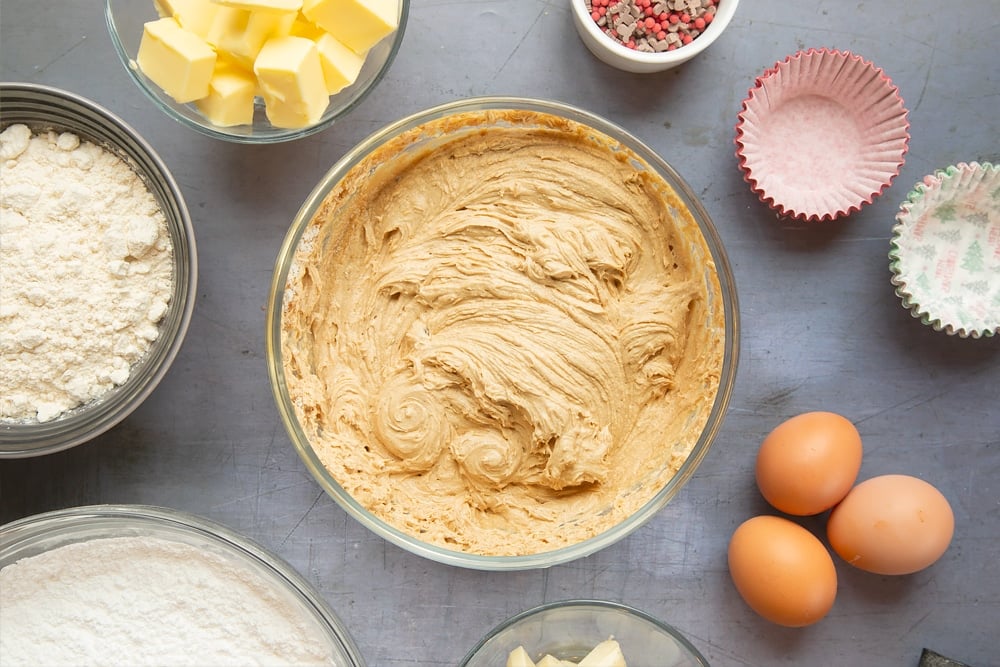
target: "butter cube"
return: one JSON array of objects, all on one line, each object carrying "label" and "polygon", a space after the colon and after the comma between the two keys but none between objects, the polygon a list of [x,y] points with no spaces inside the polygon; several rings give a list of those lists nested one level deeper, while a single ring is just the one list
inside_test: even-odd
[{"label": "butter cube", "polygon": [[209,94],[196,102],[198,109],[215,125],[224,127],[248,124],[252,124],[254,112],[254,100],[258,82],[253,74],[220,60],[217,64],[209,86]]},{"label": "butter cube", "polygon": [[265,103],[266,113],[272,125],[284,128],[298,128],[313,124],[319,120],[329,104],[329,99],[318,49],[312,40],[295,36],[283,36],[269,39],[261,49],[253,66]]},{"label": "butter cube", "polygon": [[328,93],[332,95],[355,82],[365,61],[365,57],[356,53],[351,49],[331,35],[306,19],[300,14],[295,21],[291,29],[290,34],[310,39],[316,43],[320,56]]},{"label": "butter cube", "polygon": [[136,60],[140,70],[156,84],[180,104],[190,102],[207,96],[216,61],[216,53],[201,37],[182,27],[172,18],[164,18],[145,23]]},{"label": "butter cube", "polygon": [[263,11],[275,13],[289,12],[293,13],[298,12],[302,5],[302,0],[210,0],[219,5],[253,11]]},{"label": "butter cube", "polygon": [[315,41],[319,55],[326,85],[327,93],[331,95],[336,93],[355,82],[365,61],[365,57],[356,53],[341,42],[328,33],[324,33]]},{"label": "butter cube", "polygon": [[211,44],[215,44],[216,36],[214,28],[220,7],[209,0],[154,0],[161,16],[171,16],[184,28],[196,34]]},{"label": "butter cube", "polygon": [[296,17],[295,13],[281,14],[266,12],[256,12],[221,6],[213,29],[217,34],[216,46],[228,56],[248,69],[252,69],[255,60],[264,43],[272,37],[287,35],[291,29]]},{"label": "butter cube", "polygon": [[311,21],[359,54],[364,54],[382,39],[396,30],[398,26],[398,0],[303,0],[302,13]]},{"label": "butter cube", "polygon": [[307,19],[301,13],[296,16],[291,28],[289,34],[296,36],[305,37],[314,41],[318,40],[323,35],[327,33]]}]

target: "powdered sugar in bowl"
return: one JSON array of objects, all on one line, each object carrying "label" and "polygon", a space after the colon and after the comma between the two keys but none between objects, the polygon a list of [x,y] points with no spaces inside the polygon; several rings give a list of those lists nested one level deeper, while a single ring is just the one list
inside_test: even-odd
[{"label": "powdered sugar in bowl", "polygon": [[205,665],[325,665],[335,667],[364,667],[364,662],[341,622],[313,588],[285,562],[243,537],[209,520],[163,508],[101,505],[56,511],[15,521],[0,528],[0,596],[4,601],[4,631],[0,641],[0,664],[10,667],[41,664]]},{"label": "powdered sugar in bowl", "polygon": [[177,354],[188,327],[194,303],[197,263],[193,228],[181,191],[153,148],[121,119],[89,100],[67,91],[33,84],[0,83],[0,126],[2,223],[0,229],[0,251],[4,268],[0,281],[0,458],[26,457],[64,450],[101,434],[129,415],[156,388]]}]

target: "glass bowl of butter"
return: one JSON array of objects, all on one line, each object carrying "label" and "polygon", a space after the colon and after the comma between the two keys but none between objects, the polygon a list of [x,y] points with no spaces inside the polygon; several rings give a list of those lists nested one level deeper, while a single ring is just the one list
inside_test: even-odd
[{"label": "glass bowl of butter", "polygon": [[489,667],[497,665],[512,667],[570,667],[574,665],[585,665],[589,667],[707,667],[708,661],[678,630],[645,612],[622,603],[602,600],[584,600],[580,599],[546,603],[520,613],[504,621],[491,631],[462,661],[461,667]]},{"label": "glass bowl of butter", "polygon": [[305,137],[324,129],[349,112],[378,84],[389,68],[401,44],[409,10],[409,0],[106,0],[105,13],[111,41],[126,70],[141,91],[169,116],[188,127],[214,138],[240,143],[277,143]]},{"label": "glass bowl of butter", "polygon": [[319,182],[295,216],[277,257],[266,316],[267,358],[272,390],[290,439],[313,476],[343,509],[384,539],[432,560],[479,570],[515,570],[547,567],[588,555],[621,539],[655,515],[690,479],[720,430],[733,387],[738,356],[739,318],[734,279],[714,224],[692,190],[665,160],[615,124],[577,107],[546,100],[491,96],[465,99],[423,110],[377,131],[341,158]]}]

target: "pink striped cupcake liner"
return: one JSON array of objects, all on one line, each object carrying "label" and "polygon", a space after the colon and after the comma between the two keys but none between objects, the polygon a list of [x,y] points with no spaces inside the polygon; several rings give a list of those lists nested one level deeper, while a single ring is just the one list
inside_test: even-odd
[{"label": "pink striped cupcake liner", "polygon": [[736,154],[746,182],[762,201],[783,217],[814,222],[832,220],[853,213],[879,196],[899,173],[909,142],[907,111],[896,87],[883,71],[861,57],[845,51],[812,48],[788,57],[760,74],[743,103],[736,127]]}]

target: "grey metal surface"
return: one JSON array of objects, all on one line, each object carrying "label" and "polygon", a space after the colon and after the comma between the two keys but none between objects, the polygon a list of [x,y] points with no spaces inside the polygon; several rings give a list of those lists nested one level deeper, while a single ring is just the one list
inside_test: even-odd
[{"label": "grey metal surface", "polygon": [[[197,135],[159,113],[136,89],[114,56],[98,0],[4,0],[0,9],[0,80],[42,82],[83,94],[124,117],[158,150],[179,181],[194,219],[200,256],[199,297],[186,343],[168,376],[145,404],[111,433],[73,450],[36,459],[0,462],[0,522],[67,506],[108,502],[164,505],[220,521],[279,553],[320,589],[349,627],[370,665],[388,667],[454,665],[495,623],[536,603],[572,597],[606,598],[634,605],[680,628],[714,665],[917,665],[923,646],[974,666],[998,665],[1000,619],[1000,339],[960,340],[931,330],[910,317],[890,288],[886,254],[893,217],[905,193],[928,172],[961,161],[1000,161],[1000,67],[997,63],[1000,8],[972,0],[851,2],[744,0],[728,32],[705,53],[679,69],[656,75],[625,75],[598,63],[575,36],[566,0],[481,0],[474,2],[414,1],[403,45],[386,79],[349,117],[318,136],[287,144],[259,147],[226,144]],[[721,435],[696,475],[672,503],[632,536],[584,560],[542,571],[498,573],[458,570],[415,557],[368,533],[321,492],[294,453],[274,408],[264,363],[264,312],[273,262],[292,215],[323,173],[357,141],[400,116],[455,98],[488,93],[546,97],[578,105],[619,123],[663,155],[699,193],[720,230],[736,275],[742,311],[742,355],[736,391]],[[839,562],[840,592],[830,616],[809,629],[782,629],[755,616],[740,600],[726,572],[726,541],[740,521],[768,510],[754,487],[752,465],[760,439],[784,418],[813,408],[839,412],[856,422],[865,443],[862,478],[893,471],[919,476],[935,484],[950,500],[956,515],[956,538],[943,559],[924,572],[902,578],[868,575]],[[912,140],[905,166],[891,188],[877,202],[843,222],[806,225],[781,222],[759,204],[742,180],[733,155],[733,125],[744,95],[761,70],[801,48],[825,46],[852,50],[882,67],[899,87],[910,114]]]}]

